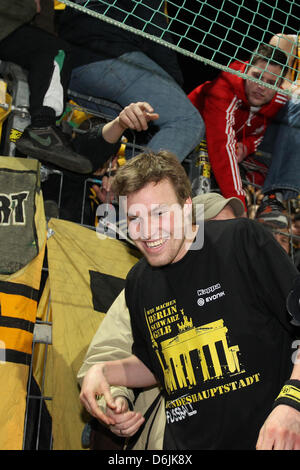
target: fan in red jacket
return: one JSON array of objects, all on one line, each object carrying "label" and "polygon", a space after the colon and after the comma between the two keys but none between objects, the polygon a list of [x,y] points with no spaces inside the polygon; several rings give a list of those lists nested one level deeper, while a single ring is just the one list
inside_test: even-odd
[{"label": "fan in red jacket", "polygon": [[[252,80],[246,80],[235,74],[228,72],[221,72],[219,76],[212,81],[203,83],[192,91],[188,96],[191,101],[203,117],[206,128],[206,138],[209,157],[213,172],[222,194],[226,198],[234,196],[242,200],[246,211],[245,197],[238,165],[244,158],[256,151],[263,138],[266,128],[272,119],[288,99],[286,95]],[[280,76],[284,76],[286,57],[282,51],[274,49],[266,45],[262,45],[252,57],[249,62],[232,62],[230,68],[246,74],[268,84],[280,86],[282,82]]]}]

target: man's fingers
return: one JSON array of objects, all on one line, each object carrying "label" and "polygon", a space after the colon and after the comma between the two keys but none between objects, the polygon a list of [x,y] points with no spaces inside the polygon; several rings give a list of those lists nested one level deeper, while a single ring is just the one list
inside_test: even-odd
[{"label": "man's fingers", "polygon": [[128,411],[128,402],[126,398],[122,396],[118,396],[116,397],[115,398],[115,402],[116,408],[114,409],[114,413],[124,413]]},{"label": "man's fingers", "polygon": [[[142,424],[143,424],[144,420],[145,419],[140,418],[140,420],[132,426],[130,427],[124,428],[120,427],[117,431],[117,427],[115,432],[115,434],[120,435],[126,437],[130,437],[134,435],[139,429]],[[112,427],[114,426],[110,426],[111,431],[112,429]]]},{"label": "man's fingers", "polygon": [[159,118],[159,114],[157,113],[148,113],[146,114],[148,121],[158,120],[157,119]]},{"label": "man's fingers", "polygon": [[300,450],[300,438],[299,435],[294,443],[293,448],[293,450]]},{"label": "man's fingers", "polygon": [[154,110],[152,106],[147,102],[139,102],[137,103],[136,103],[140,108],[141,109],[144,111],[148,112],[149,113],[153,113]]},{"label": "man's fingers", "polygon": [[128,112],[128,117],[130,120],[130,127],[138,131],[146,130],[148,127],[146,116],[146,112],[145,114],[138,105],[134,105]]},{"label": "man's fingers", "polygon": [[105,423],[107,426],[114,425],[115,421],[113,417],[111,416],[107,416],[99,407],[97,401],[94,397],[88,397],[80,395],[80,399],[82,404],[86,408],[89,413],[89,414]]},{"label": "man's fingers", "polygon": [[298,448],[300,445],[300,415],[298,411],[292,407],[285,405],[279,405],[273,409],[261,429],[259,434],[256,448],[259,450],[282,450],[284,449],[289,450]]},{"label": "man's fingers", "polygon": [[122,126],[139,131],[147,130],[148,126],[148,122],[158,119],[159,115],[155,113],[153,107],[149,103],[145,102],[139,102],[137,103],[132,103],[124,108],[124,109],[120,114],[119,118]]},{"label": "man's fingers", "polygon": [[140,413],[133,412],[130,412],[126,413],[126,420],[124,415],[124,420],[115,424],[110,426],[111,431],[115,434],[120,436],[129,437],[135,434],[140,427],[143,423],[145,419],[144,418]]},{"label": "man's fingers", "polygon": [[267,431],[265,426],[263,426],[260,431],[256,446],[256,449],[259,450],[272,450],[274,443],[274,438],[272,435],[272,433],[268,432]]},{"label": "man's fingers", "polygon": [[[143,113],[143,115],[145,118],[146,122],[155,120],[159,118],[159,114],[154,112],[154,110],[152,106],[148,103],[147,102],[143,102],[141,103],[137,103],[137,104]],[[148,128],[147,124],[146,125]]]}]

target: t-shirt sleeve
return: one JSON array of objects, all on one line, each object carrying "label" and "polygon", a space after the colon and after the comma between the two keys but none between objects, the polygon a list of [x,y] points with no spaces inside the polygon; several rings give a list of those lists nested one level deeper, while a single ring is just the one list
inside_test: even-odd
[{"label": "t-shirt sleeve", "polygon": [[139,308],[138,302],[137,300],[139,297],[137,293],[140,288],[139,283],[140,273],[140,269],[142,269],[142,265],[140,261],[131,269],[127,276],[125,287],[125,295],[126,303],[130,313],[131,325],[133,342],[132,347],[132,353],[140,359],[151,371],[154,375],[154,369],[148,349],[148,344],[146,339],[147,335],[145,331],[146,326],[144,319],[142,308]]}]

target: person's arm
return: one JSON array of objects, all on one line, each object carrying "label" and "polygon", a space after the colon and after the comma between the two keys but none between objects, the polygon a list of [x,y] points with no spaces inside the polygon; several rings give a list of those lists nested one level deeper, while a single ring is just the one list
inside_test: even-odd
[{"label": "person's arm", "polygon": [[[132,354],[131,351],[133,341],[129,313],[125,300],[123,289],[107,312],[96,333],[90,344],[83,363],[77,375],[77,379],[81,387],[84,377],[92,366],[99,363],[128,357]],[[106,406],[105,399],[102,397],[97,399],[97,405],[103,413],[114,420],[115,424],[110,426],[110,430],[118,436],[128,437],[134,435],[144,421],[143,413],[132,410],[135,397],[133,390],[127,387],[113,386],[110,390],[112,396],[115,400],[116,406],[115,411]]]},{"label": "person's arm", "polygon": [[152,107],[149,103],[145,102],[138,102],[136,103],[132,103],[124,108],[120,113],[119,116],[112,121],[104,125],[102,131],[102,135],[105,140],[110,143],[114,143],[118,141],[126,129],[130,129],[138,131],[148,130],[148,123],[159,118],[159,114],[155,113]]},{"label": "person's arm", "polygon": [[135,387],[140,388],[154,385],[158,382],[155,377],[149,369],[136,356],[132,355],[129,358],[97,364],[91,367],[85,376],[81,387],[80,400],[90,414],[99,419],[109,426],[115,424],[115,418],[106,414],[98,407],[97,401],[97,397],[103,395],[107,405],[111,410],[122,413],[125,410],[120,406],[119,408],[111,394],[110,389],[110,385],[119,385],[132,388]]},{"label": "person's arm", "polygon": [[272,411],[261,428],[256,446],[257,450],[300,450],[300,348],[298,348],[298,354],[295,360],[295,364],[290,379],[299,381],[298,394],[296,390],[296,398],[295,403],[298,404],[298,408],[284,404],[277,405]]},{"label": "person's arm", "polygon": [[[124,295],[124,290],[122,290],[109,309],[94,336],[89,346],[83,363],[77,375],[79,385],[82,386],[83,380],[88,371],[93,365],[108,361],[125,358],[130,356],[133,342],[129,314]],[[134,413],[128,409],[133,406],[134,398],[134,391],[125,387],[116,386],[111,388],[111,394],[116,401],[117,406],[116,410],[117,414],[112,410],[106,407],[106,403],[103,397],[97,399],[97,405],[103,412],[111,416],[115,416],[115,421],[122,425],[122,429],[127,428],[129,433],[128,436],[134,431],[133,427],[134,423],[138,428],[141,423],[141,414]],[[109,429],[119,436],[119,430],[118,423]],[[121,408],[123,413],[118,413]]]},{"label": "person's arm", "polygon": [[[244,248],[248,256],[247,268],[251,274],[252,286],[257,295],[257,301],[265,311],[266,318],[271,317],[275,318],[279,326],[289,332],[292,346],[292,340],[297,337],[298,332],[294,323],[294,313],[287,310],[287,300],[299,277],[299,273],[289,257],[270,232],[261,224],[248,220],[244,226],[249,228],[246,237],[243,231],[237,231],[235,235],[238,239],[244,241]],[[257,450],[292,448],[300,448],[300,412],[292,406],[286,406],[286,400],[279,399],[280,389],[277,389],[274,397],[276,406],[272,408],[274,403],[270,400],[270,413],[258,433]],[[287,380],[290,373],[290,380],[300,380],[300,354],[293,353],[291,348],[291,366],[286,373],[286,378],[281,380]],[[283,365],[275,363],[274,368],[274,381],[278,376],[278,370]],[[300,386],[298,394],[296,390],[295,401],[291,403],[298,407],[300,392]]]},{"label": "person's arm", "polygon": [[220,76],[213,82],[199,87],[189,94],[189,98],[196,107],[201,110],[201,114],[205,123],[208,153],[213,173],[223,196],[227,198],[234,196],[242,200],[246,209],[245,196],[238,166],[237,155],[237,140],[234,127],[235,121],[235,114],[239,104],[237,98],[224,78]]},{"label": "person's arm", "polygon": [[[102,136],[105,142],[112,145],[118,142],[126,129],[130,129],[138,131],[144,131],[148,129],[148,123],[159,118],[159,114],[155,113],[151,105],[146,102],[139,102],[135,103],[132,103],[124,108],[120,113],[118,117],[104,125],[102,129]],[[110,191],[111,179],[107,176],[103,176],[101,188],[97,185],[93,185],[93,189],[100,202],[105,203],[109,199],[110,204],[115,196]]]},{"label": "person's arm", "polygon": [[[116,155],[120,147],[122,135],[126,129],[130,129],[138,131],[147,130],[149,122],[158,119],[159,115],[155,113],[151,105],[146,102],[132,103],[125,107],[115,119],[103,125],[101,125],[99,129],[96,127],[90,131],[75,134],[75,138],[73,140],[73,144],[77,153],[84,155],[92,162],[93,173],[101,176],[105,171],[105,165],[112,156]],[[98,188],[94,188],[96,192]]]}]

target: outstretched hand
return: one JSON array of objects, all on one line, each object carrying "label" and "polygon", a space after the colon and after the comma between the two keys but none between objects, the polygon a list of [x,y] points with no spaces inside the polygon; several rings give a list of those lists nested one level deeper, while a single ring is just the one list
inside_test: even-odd
[{"label": "outstretched hand", "polygon": [[[114,399],[111,394],[109,385],[106,379],[104,369],[105,365],[100,363],[91,367],[85,376],[81,387],[80,400],[83,405],[91,415],[109,427],[112,432],[118,436],[129,437],[135,434],[144,421],[144,418],[140,412],[130,411],[128,407],[128,402],[125,397],[119,396]],[[106,402],[106,410],[104,411],[99,407],[97,399],[102,394]]]},{"label": "outstretched hand", "polygon": [[104,369],[106,364],[99,363],[101,364],[96,364],[89,369],[84,378],[81,389],[80,400],[89,413],[96,418],[99,419],[109,426],[116,424],[113,415],[109,416],[100,409],[98,405],[97,398],[102,395],[104,396],[108,408],[118,413],[122,412],[124,409],[120,403],[116,403],[111,394],[110,390],[110,386],[105,376]]},{"label": "outstretched hand", "polygon": [[148,122],[153,121],[159,118],[159,114],[155,113],[153,107],[149,103],[145,102],[139,102],[135,103],[132,103],[124,108],[120,113],[118,117],[119,123],[123,129],[127,129],[127,128],[138,131],[147,130],[148,126]]},{"label": "outstretched hand", "polygon": [[159,118],[159,114],[155,113],[153,107],[149,103],[145,102],[138,102],[136,103],[132,103],[125,107],[115,119],[105,124],[102,129],[102,135],[105,140],[110,143],[115,143],[119,140],[126,129],[129,129],[139,131],[147,130],[149,122],[155,120]]},{"label": "outstretched hand", "polygon": [[127,437],[133,436],[144,422],[144,418],[140,412],[130,411],[128,408],[128,400],[124,397],[120,396],[115,398],[116,409],[114,410],[107,408],[107,416],[111,418],[115,421],[115,425],[110,425],[110,430],[118,436]]}]

